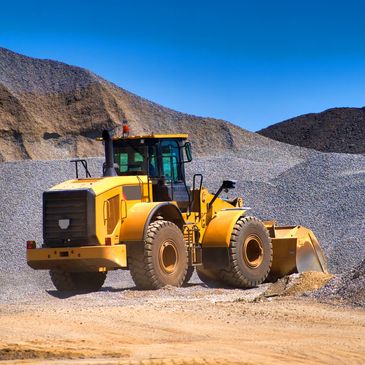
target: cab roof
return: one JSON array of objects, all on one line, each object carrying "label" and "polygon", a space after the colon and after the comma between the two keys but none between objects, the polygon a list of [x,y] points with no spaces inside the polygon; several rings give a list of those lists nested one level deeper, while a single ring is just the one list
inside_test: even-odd
[{"label": "cab roof", "polygon": [[[123,137],[124,136],[113,136],[112,139],[113,141],[120,140],[129,140],[148,139],[186,139],[188,138],[188,134],[150,134],[148,135],[139,135]],[[100,137],[96,139],[99,141],[104,140]]]}]

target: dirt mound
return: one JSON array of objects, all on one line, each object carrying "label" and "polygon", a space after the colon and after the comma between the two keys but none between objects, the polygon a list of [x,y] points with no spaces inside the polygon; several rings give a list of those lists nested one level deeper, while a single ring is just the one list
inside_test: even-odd
[{"label": "dirt mound", "polygon": [[310,148],[326,152],[353,153],[365,153],[365,107],[361,108],[337,108],[329,109],[320,113],[314,113],[302,115],[270,126],[257,132],[262,135],[284,143]]},{"label": "dirt mound", "polygon": [[340,300],[352,305],[365,307],[365,257],[362,261],[348,272],[338,276],[329,281],[328,284],[316,293],[313,295],[317,298],[327,300]]},{"label": "dirt mound", "polygon": [[48,361],[61,360],[72,360],[74,361],[78,359],[115,358],[121,359],[129,357],[129,353],[125,351],[113,352],[115,351],[97,351],[90,349],[85,349],[81,347],[78,350],[65,348],[66,349],[58,349],[53,346],[45,346],[37,341],[33,341],[33,343],[23,344],[0,344],[0,361],[32,360],[36,362],[43,362],[48,363]]},{"label": "dirt mound", "polygon": [[21,346],[16,344],[11,344],[6,346],[0,347],[0,361],[13,360],[38,359],[50,359],[64,359],[81,358],[84,356],[80,353],[78,353],[63,351],[57,351],[47,350]]},{"label": "dirt mound", "polygon": [[262,296],[267,298],[271,297],[282,296],[293,296],[300,295],[317,290],[326,284],[333,276],[333,275],[327,273],[317,272],[305,272],[303,273],[290,275],[280,279],[275,283],[270,286],[263,294]]},{"label": "dirt mound", "polygon": [[42,60],[28,57],[0,48],[0,162],[19,159],[57,159],[78,156],[96,156],[101,154],[103,146],[93,140],[100,135],[101,130],[117,128],[122,120],[128,120],[134,134],[158,132],[188,132],[194,145],[195,154],[208,154],[212,152],[237,151],[244,144],[271,144],[270,140],[244,130],[227,122],[210,118],[203,118],[174,111],[135,95],[108,82],[87,70],[51,60]]}]

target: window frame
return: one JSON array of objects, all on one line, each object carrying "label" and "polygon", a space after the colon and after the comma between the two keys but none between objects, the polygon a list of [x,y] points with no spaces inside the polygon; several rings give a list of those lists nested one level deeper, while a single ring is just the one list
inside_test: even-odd
[{"label": "window frame", "polygon": [[[160,169],[161,173],[160,176],[165,176],[166,180],[174,183],[184,181],[184,174],[181,167],[182,165],[182,161],[181,150],[180,145],[178,141],[173,139],[164,139],[159,142],[161,165]],[[170,158],[170,168],[171,176],[167,177],[165,173],[164,164],[164,158]],[[170,156],[164,156],[163,152],[164,144],[170,144]],[[173,144],[177,145],[172,147],[177,153],[174,155],[173,151],[171,151],[171,145]],[[175,159],[176,173],[177,176],[175,176],[174,161]]]}]

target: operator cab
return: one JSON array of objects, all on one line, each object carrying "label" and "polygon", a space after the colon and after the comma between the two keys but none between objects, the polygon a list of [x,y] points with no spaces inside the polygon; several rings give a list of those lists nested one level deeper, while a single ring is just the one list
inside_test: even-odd
[{"label": "operator cab", "polygon": [[115,169],[118,176],[126,176],[147,175],[153,186],[153,201],[176,201],[182,211],[186,210],[189,204],[189,189],[186,184],[184,163],[192,161],[190,143],[186,141],[188,135],[182,134],[177,135],[162,135],[134,136],[123,138],[114,138],[113,142]]}]

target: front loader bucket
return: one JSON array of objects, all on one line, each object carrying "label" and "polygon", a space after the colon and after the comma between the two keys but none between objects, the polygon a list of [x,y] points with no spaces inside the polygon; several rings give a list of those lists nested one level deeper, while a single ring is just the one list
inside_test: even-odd
[{"label": "front loader bucket", "polygon": [[300,226],[277,227],[271,222],[265,222],[265,224],[268,229],[271,238],[273,249],[273,261],[270,273],[270,277],[275,278],[279,278],[293,273],[309,271],[327,272],[327,266],[324,254],[313,232],[307,228]]}]

